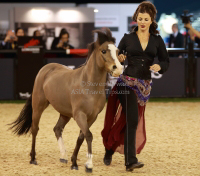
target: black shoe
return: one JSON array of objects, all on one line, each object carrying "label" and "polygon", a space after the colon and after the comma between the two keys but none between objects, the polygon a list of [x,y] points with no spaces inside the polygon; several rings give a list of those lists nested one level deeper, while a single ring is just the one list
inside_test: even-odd
[{"label": "black shoe", "polygon": [[141,162],[137,162],[137,163],[127,165],[126,167],[126,171],[132,171],[136,168],[140,168],[144,166],[145,165]]},{"label": "black shoe", "polygon": [[112,159],[112,155],[108,157],[108,156],[105,155],[103,160],[105,165],[109,166],[111,163]]},{"label": "black shoe", "polygon": [[112,158],[113,153],[114,155],[114,151],[112,149],[108,150],[105,148],[106,152],[104,156],[104,159],[103,160],[105,165],[107,165],[107,166],[111,164]]}]

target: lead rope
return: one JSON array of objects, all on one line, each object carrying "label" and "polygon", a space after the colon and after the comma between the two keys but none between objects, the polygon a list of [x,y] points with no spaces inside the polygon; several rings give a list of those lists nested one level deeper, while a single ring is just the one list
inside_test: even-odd
[{"label": "lead rope", "polygon": [[[126,134],[127,138],[127,163],[125,164],[129,165],[128,158],[128,125],[127,121],[128,123],[127,118],[127,98],[126,85],[125,86],[125,92],[126,106],[126,124],[127,136]],[[123,54],[126,56],[127,56],[127,52],[126,51],[125,53],[123,49]],[[125,69],[125,60],[124,62],[124,71]],[[125,84],[126,84],[126,83],[125,82]]]}]

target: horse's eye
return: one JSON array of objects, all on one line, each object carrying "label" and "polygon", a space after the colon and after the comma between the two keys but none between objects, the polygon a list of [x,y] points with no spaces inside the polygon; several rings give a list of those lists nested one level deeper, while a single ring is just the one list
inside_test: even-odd
[{"label": "horse's eye", "polygon": [[102,50],[102,53],[105,54],[106,52],[106,50]]}]

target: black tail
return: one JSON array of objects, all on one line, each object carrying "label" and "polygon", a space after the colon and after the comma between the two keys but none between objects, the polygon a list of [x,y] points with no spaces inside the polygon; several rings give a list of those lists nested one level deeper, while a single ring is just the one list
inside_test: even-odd
[{"label": "black tail", "polygon": [[15,121],[8,125],[13,125],[8,129],[13,129],[14,127],[13,133],[14,133],[20,136],[20,135],[27,134],[29,131],[31,127],[32,121],[32,95],[27,99],[26,103],[23,108],[19,116]]}]

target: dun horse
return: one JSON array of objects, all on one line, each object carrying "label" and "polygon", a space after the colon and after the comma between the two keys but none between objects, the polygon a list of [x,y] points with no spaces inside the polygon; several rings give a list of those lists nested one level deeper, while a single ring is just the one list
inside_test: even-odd
[{"label": "dun horse", "polygon": [[72,163],[71,169],[79,169],[76,161],[79,150],[85,138],[87,142],[88,149],[87,162],[85,163],[86,171],[91,172],[93,167],[92,158],[92,144],[93,136],[89,129],[96,119],[98,115],[104,107],[106,101],[105,88],[107,73],[111,73],[111,75],[116,77],[122,74],[123,68],[118,59],[118,49],[114,46],[115,40],[107,27],[104,31],[96,30],[93,32],[98,34],[97,40],[89,45],[89,49],[88,58],[85,64],[78,68],[73,70],[61,64],[53,63],[45,65],[38,73],[35,80],[32,95],[27,101],[18,118],[12,123],[11,129],[14,128],[13,132],[22,135],[28,133],[31,128],[32,136],[32,147],[30,155],[31,157],[30,164],[37,164],[35,156],[36,155],[35,148],[36,138],[39,128],[39,123],[41,115],[50,103],[60,114],[60,117],[54,129],[55,134],[57,138],[61,154],[60,161],[63,162],[67,162],[67,157],[66,152],[62,138],[62,130],[72,117],[80,128],[80,133],[71,159]]}]

